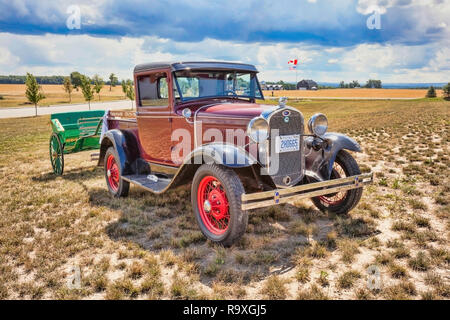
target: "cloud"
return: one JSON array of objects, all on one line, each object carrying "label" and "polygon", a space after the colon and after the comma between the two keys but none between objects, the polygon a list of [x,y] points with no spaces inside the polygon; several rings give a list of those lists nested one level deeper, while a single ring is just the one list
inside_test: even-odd
[{"label": "cloud", "polygon": [[321,46],[304,43],[291,44],[287,43],[247,43],[210,39],[194,42],[182,42],[151,36],[142,37],[100,38],[87,35],[19,35],[8,33],[0,33],[0,74],[23,74],[31,72],[37,75],[68,74],[75,70],[91,76],[96,73],[105,78],[113,71],[121,78],[131,78],[133,69],[136,64],[153,61],[216,60],[238,61],[255,64],[260,72],[260,79],[278,81],[295,81],[296,72],[288,69],[287,61],[296,57],[299,61],[297,74],[298,78],[311,78],[320,81],[348,81],[356,79],[363,82],[371,75],[377,74],[384,82],[398,81],[407,82],[423,82],[448,81],[448,70],[450,70],[450,47],[448,42],[415,46],[372,44],[362,44],[347,48],[327,47],[326,50]]},{"label": "cloud", "polygon": [[[370,75],[376,75],[384,81],[447,81],[449,67],[450,5],[448,0],[328,0],[308,1],[286,0],[231,1],[185,0],[149,1],[141,0],[76,0],[81,12],[81,30],[67,30],[67,8],[74,4],[73,0],[47,1],[0,0],[0,74],[23,74],[29,70],[37,74],[66,74],[75,70],[91,75],[98,73],[105,77],[111,72],[130,79],[134,64],[148,61],[199,60],[215,60],[238,61],[255,64],[261,71],[261,77],[267,80],[281,80],[294,81],[296,72],[287,70],[287,60],[299,58],[298,77],[316,79],[320,81],[365,80]],[[366,21],[376,6],[381,12],[381,30],[368,30]]]},{"label": "cloud", "polygon": [[[49,1],[0,0],[0,31],[21,34],[86,34],[104,37],[135,37],[152,36],[186,42],[197,42],[208,38],[220,40],[242,42],[281,42],[292,43],[299,42],[329,46],[352,46],[362,43],[386,43],[399,42],[412,44],[417,43],[427,43],[450,36],[447,27],[450,23],[450,6],[448,1],[426,0],[341,0],[301,1],[293,0],[213,1],[201,0],[197,1],[181,0],[154,1],[136,0],[104,0],[98,1],[78,0],[77,4],[81,9],[81,30],[71,31],[66,28],[67,7],[73,4],[72,0]],[[375,5],[382,9],[382,30],[368,30],[366,26],[367,15]]]}]

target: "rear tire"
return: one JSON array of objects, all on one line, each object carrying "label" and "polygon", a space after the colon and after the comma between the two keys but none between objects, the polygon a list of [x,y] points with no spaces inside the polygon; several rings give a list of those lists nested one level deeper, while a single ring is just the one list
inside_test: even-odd
[{"label": "rear tire", "polygon": [[105,176],[106,181],[110,194],[114,197],[124,197],[128,196],[130,184],[129,182],[122,179],[122,174],[120,170],[119,158],[116,151],[113,147],[109,147],[106,152],[104,160]]},{"label": "rear tire", "polygon": [[[354,189],[323,196],[315,197],[311,199],[318,209],[324,212],[331,212],[339,215],[346,214],[356,206],[360,200],[362,195],[362,187],[360,188]],[[342,178],[361,174],[359,167],[355,159],[345,150],[341,150],[337,155],[331,176],[332,179]]]},{"label": "rear tire", "polygon": [[220,165],[210,164],[204,164],[195,173],[191,189],[191,198],[193,210],[198,224],[203,234],[212,241],[226,246],[230,246],[240,238],[245,232],[248,221],[248,212],[241,210],[241,195],[245,192],[242,184],[238,176],[233,170]]}]

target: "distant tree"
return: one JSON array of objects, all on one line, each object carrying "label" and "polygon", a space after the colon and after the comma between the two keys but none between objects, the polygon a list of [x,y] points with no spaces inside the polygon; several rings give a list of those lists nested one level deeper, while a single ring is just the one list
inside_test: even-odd
[{"label": "distant tree", "polygon": [[71,81],[75,89],[78,91],[81,86],[81,80],[83,76],[83,75],[76,71],[75,71],[71,73],[70,76]]},{"label": "distant tree", "polygon": [[27,72],[26,79],[26,90],[25,94],[29,102],[33,103],[35,106],[35,116],[37,116],[37,105],[41,100],[45,98],[45,96],[42,92],[42,90],[41,86],[37,83],[36,79],[32,74],[28,73]]},{"label": "distant tree", "polygon": [[97,94],[98,96],[99,101],[100,99],[100,92],[104,85],[104,81],[103,80],[99,75],[95,74],[93,78],[94,90]]},{"label": "distant tree", "polygon": [[73,86],[70,77],[65,77],[63,86],[66,93],[68,93],[69,97],[69,103],[71,103],[71,94],[73,90]]},{"label": "distant tree", "polygon": [[115,87],[118,82],[118,78],[116,77],[114,73],[111,73],[109,77],[110,82],[109,87],[110,85],[110,91],[112,91],[112,87]]},{"label": "distant tree", "polygon": [[126,93],[126,97],[131,100],[131,105],[133,110],[133,102],[135,98],[135,93],[133,83],[131,80],[127,80],[126,83],[126,88],[127,86]]},{"label": "distant tree", "polygon": [[127,80],[126,82],[123,78],[121,81],[122,90],[126,98],[127,94]]},{"label": "distant tree", "polygon": [[357,80],[353,80],[351,83],[353,88],[361,87],[360,86],[360,85],[358,81]]},{"label": "distant tree", "polygon": [[436,91],[434,87],[432,85],[427,92],[426,97],[429,98],[434,98],[438,95],[436,95]]},{"label": "distant tree", "polygon": [[445,100],[446,98],[446,100],[450,99],[450,81],[448,84],[444,85],[442,89],[443,89],[443,96]]},{"label": "distant tree", "polygon": [[341,81],[339,85],[340,88],[345,88],[345,82],[343,81]]},{"label": "distant tree", "polygon": [[369,79],[366,83],[365,87],[368,88],[382,88],[382,84],[381,80],[375,80]]},{"label": "distant tree", "polygon": [[92,101],[94,97],[94,90],[91,85],[91,80],[90,78],[86,76],[82,76],[81,79],[81,84],[80,86],[82,90],[83,95],[86,101],[88,101],[89,107],[89,111],[90,109],[90,101]]}]

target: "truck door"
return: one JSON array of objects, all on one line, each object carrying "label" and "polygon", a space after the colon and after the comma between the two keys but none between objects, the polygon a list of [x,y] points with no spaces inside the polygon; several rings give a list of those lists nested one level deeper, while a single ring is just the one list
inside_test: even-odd
[{"label": "truck door", "polygon": [[154,71],[136,74],[135,79],[137,95],[136,103],[137,107],[137,120],[139,135],[139,139],[144,152],[144,160],[156,162],[162,164],[171,164],[171,146],[172,118],[172,85],[170,82],[170,72],[167,70],[156,70]]}]

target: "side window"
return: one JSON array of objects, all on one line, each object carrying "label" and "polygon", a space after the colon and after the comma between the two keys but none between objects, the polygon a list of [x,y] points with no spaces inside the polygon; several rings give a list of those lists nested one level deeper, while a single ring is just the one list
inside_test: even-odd
[{"label": "side window", "polygon": [[168,89],[167,78],[165,77],[163,78],[159,78],[158,81],[158,95],[159,99],[168,99]]},{"label": "side window", "polygon": [[152,74],[138,77],[138,89],[139,97],[138,101],[140,106],[166,106],[169,104],[168,97],[168,88],[167,77],[166,73],[162,72]]}]

